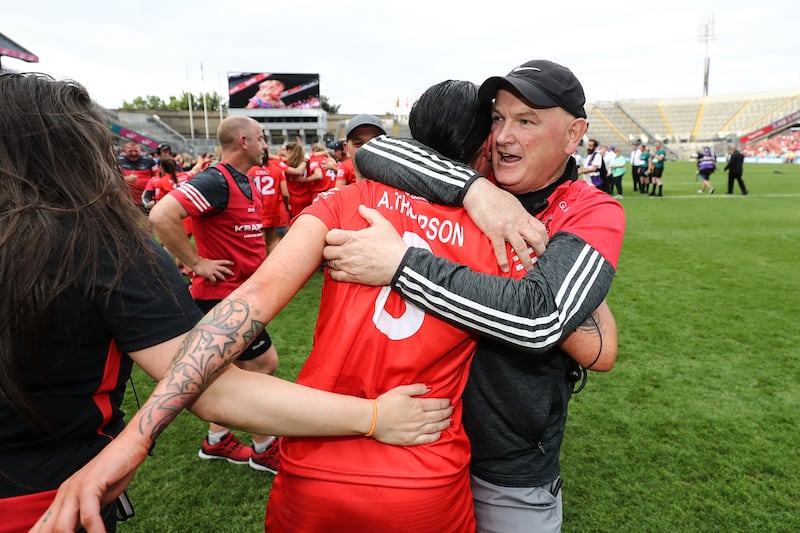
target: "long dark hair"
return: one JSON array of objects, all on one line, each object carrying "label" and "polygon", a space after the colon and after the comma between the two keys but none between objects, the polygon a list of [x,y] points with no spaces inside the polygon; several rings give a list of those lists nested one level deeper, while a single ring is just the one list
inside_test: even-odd
[{"label": "long dark hair", "polygon": [[161,159],[159,162],[159,167],[163,174],[166,174],[170,176],[170,179],[174,186],[178,186],[177,171],[177,165],[175,161],[171,159]]},{"label": "long dark hair", "polygon": [[139,250],[146,249],[146,220],[136,207],[117,165],[108,124],[81,85],[72,81],[57,81],[43,74],[0,74],[0,271],[3,277],[3,303],[0,307],[0,395],[22,413],[43,421],[21,379],[21,360],[29,360],[43,384],[48,382],[47,350],[42,349],[49,325],[46,320],[56,298],[68,291],[79,294],[85,302],[93,297],[100,253],[109,254],[115,266],[114,284],[118,283]]}]

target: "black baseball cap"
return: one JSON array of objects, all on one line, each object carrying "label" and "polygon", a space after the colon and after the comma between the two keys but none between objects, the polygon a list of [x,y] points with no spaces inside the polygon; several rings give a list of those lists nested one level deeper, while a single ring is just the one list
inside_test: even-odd
[{"label": "black baseball cap", "polygon": [[545,60],[532,60],[515,67],[507,76],[497,76],[488,78],[479,88],[479,98],[483,101],[490,101],[494,99],[499,89],[510,87],[533,107],[538,108],[546,108],[561,107],[577,118],[586,118],[586,113],[584,109],[585,95],[582,86],[576,77],[568,68],[553,62]]},{"label": "black baseball cap", "polygon": [[344,150],[345,142],[344,140],[337,140],[339,141],[332,142],[327,144],[327,148],[331,150]]},{"label": "black baseball cap", "polygon": [[165,151],[169,151],[171,154],[172,150],[170,144],[162,143],[160,144],[159,144],[156,151],[159,153]]}]

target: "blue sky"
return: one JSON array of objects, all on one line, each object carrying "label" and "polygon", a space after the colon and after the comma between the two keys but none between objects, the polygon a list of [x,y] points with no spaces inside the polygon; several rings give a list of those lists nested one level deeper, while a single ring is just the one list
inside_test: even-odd
[{"label": "blue sky", "polygon": [[764,2],[751,1],[587,2],[502,2],[406,0],[392,3],[355,0],[287,2],[212,2],[205,0],[163,2],[144,12],[147,2],[70,2],[42,0],[32,4],[17,3],[3,9],[0,31],[38,55],[41,63],[33,64],[3,57],[3,68],[42,71],[59,78],[70,77],[86,85],[93,97],[105,107],[115,108],[137,96],[152,94],[165,98],[185,91],[227,91],[227,71],[320,73],[322,94],[346,113],[380,113],[393,111],[396,99],[400,97],[401,110],[427,87],[445,79],[466,79],[479,83],[488,76],[508,73],[516,65],[530,59],[547,58],[569,66],[582,81],[589,101],[639,98],[702,96],[705,44],[699,40],[701,19],[714,15],[714,40],[709,41],[710,72],[709,95],[731,94],[800,88],[800,59],[795,36],[800,14],[788,0]]}]

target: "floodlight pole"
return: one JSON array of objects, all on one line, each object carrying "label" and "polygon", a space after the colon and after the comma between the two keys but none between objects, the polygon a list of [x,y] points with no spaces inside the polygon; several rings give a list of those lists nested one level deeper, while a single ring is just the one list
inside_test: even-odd
[{"label": "floodlight pole", "polygon": [[714,15],[710,14],[700,19],[698,40],[705,43],[704,79],[703,96],[708,96],[710,61],[708,50],[708,43],[715,38],[714,31]]}]

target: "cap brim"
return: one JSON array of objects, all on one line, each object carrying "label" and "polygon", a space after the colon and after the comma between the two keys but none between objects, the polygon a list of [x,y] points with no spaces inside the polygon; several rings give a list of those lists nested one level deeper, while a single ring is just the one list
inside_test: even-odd
[{"label": "cap brim", "polygon": [[346,139],[349,139],[353,132],[358,129],[362,127],[370,126],[375,128],[379,130],[384,135],[386,135],[386,132],[383,127],[375,124],[371,122],[364,122],[366,123],[361,123],[347,129],[345,136]]},{"label": "cap brim", "polygon": [[496,96],[497,92],[502,88],[506,89],[511,88],[517,93],[529,104],[533,107],[544,108],[560,107],[559,103],[537,86],[522,79],[516,78],[496,76],[489,78],[480,86],[478,94],[480,100],[486,102],[493,100]]}]

